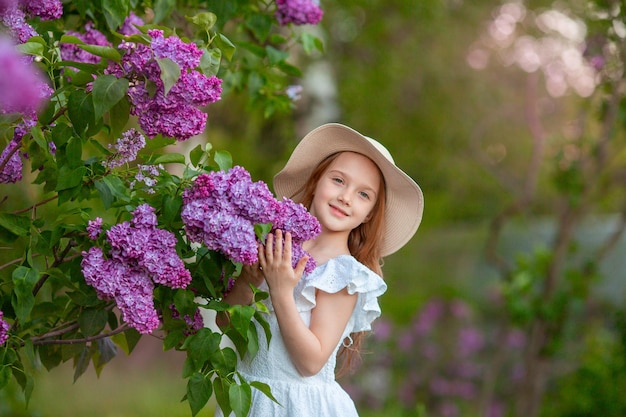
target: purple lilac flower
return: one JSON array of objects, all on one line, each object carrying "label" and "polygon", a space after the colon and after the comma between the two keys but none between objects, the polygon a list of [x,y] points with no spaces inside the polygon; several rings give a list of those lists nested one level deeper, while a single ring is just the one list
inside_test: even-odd
[{"label": "purple lilac flower", "polygon": [[[61,56],[64,61],[70,61],[95,64],[99,63],[102,59],[100,57],[84,50],[75,44],[62,43],[60,47],[61,52]],[[111,46],[111,44],[103,33],[93,27],[93,23],[89,22],[84,26],[85,32],[81,33],[74,31],[68,31],[66,35],[71,35],[80,39],[85,43],[90,45],[107,46]]]},{"label": "purple lilac flower", "polygon": [[135,26],[143,26],[145,25],[144,21],[140,18],[133,12],[131,11],[130,15],[126,18],[122,25],[119,29],[119,33],[128,36],[135,34],[139,34],[142,32]]},{"label": "purple lilac flower", "polygon": [[[289,200],[277,201],[264,182],[252,182],[250,175],[244,168],[236,166],[226,172],[220,171],[198,176],[192,186],[183,192],[183,208],[181,214],[187,236],[192,242],[203,243],[210,249],[221,252],[234,261],[250,265],[258,261],[258,244],[254,228],[254,224],[273,223],[273,231],[278,228],[292,233],[293,239],[292,262],[294,266],[306,253],[301,246],[303,242],[314,238],[321,230],[319,223],[304,207]],[[311,256],[304,271],[310,273],[315,267],[315,262]]]},{"label": "purple lilac flower", "polygon": [[139,151],[145,146],[146,142],[145,137],[140,132],[133,128],[123,133],[121,138],[117,139],[115,145],[110,144],[109,148],[115,148],[116,152],[112,157],[102,163],[105,167],[112,168],[118,167],[135,160]]},{"label": "purple lilac flower", "polygon": [[52,156],[56,155],[56,151],[57,149],[56,145],[53,141],[49,141],[51,142],[48,142],[49,151]]},{"label": "purple lilac flower", "polygon": [[99,217],[98,217],[94,220],[90,220],[88,221],[88,225],[86,229],[89,237],[92,240],[96,240],[98,237],[102,232],[102,225],[103,219]]},{"label": "purple lilac flower", "polygon": [[0,19],[4,25],[8,28],[12,38],[18,43],[24,43],[33,36],[37,36],[37,33],[33,27],[26,22],[26,17],[23,11],[17,7],[16,2],[7,2],[3,11],[0,12]]},{"label": "purple lilac flower", "polygon": [[10,327],[9,323],[8,323],[3,319],[4,315],[3,311],[0,310],[0,346],[4,345],[7,341],[9,337],[9,334],[8,334]]},{"label": "purple lilac flower", "polygon": [[36,68],[26,57],[18,53],[13,44],[9,39],[0,34],[0,113],[21,113],[33,118],[37,112],[51,95],[53,91],[45,81],[43,76]]},{"label": "purple lilac flower", "polygon": [[[183,331],[186,336],[197,333],[197,331],[204,327],[204,321],[201,313],[199,308],[196,308],[193,317],[187,314],[182,318],[189,327],[188,331]],[[177,319],[181,319],[180,314],[173,303],[169,307],[172,313],[172,318]]]},{"label": "purple lilac flower", "polygon": [[0,156],[0,183],[16,183],[22,179],[22,173],[23,163],[18,150],[21,143],[11,140]]},{"label": "purple lilac flower", "polygon": [[17,1],[18,0],[0,0],[0,16],[8,10],[13,8],[16,7]]},{"label": "purple lilac flower", "polygon": [[41,20],[54,20],[60,18],[63,13],[63,8],[60,0],[20,0],[20,4],[27,14],[31,16],[36,16],[41,18]]},{"label": "purple lilac flower", "polygon": [[[196,70],[203,53],[194,43],[186,43],[176,36],[164,37],[162,30],[149,30],[148,34],[152,37],[151,46],[129,42],[122,42],[118,48],[125,52],[120,63],[112,63],[107,70],[109,74],[129,79],[130,83],[128,94],[131,104],[131,114],[138,116],[138,123],[148,137],[152,138],[160,134],[182,141],[203,132],[206,125],[207,115],[199,109],[221,98],[221,80],[214,76],[208,77]],[[161,78],[161,70],[157,60],[167,58],[176,63],[181,71],[180,76],[166,94],[164,84]],[[148,88],[146,83],[150,83],[154,88]]]},{"label": "purple lilac flower", "polygon": [[156,178],[160,175],[160,170],[164,169],[161,164],[157,165],[143,165],[139,164],[137,167],[139,172],[135,175],[135,179],[130,183],[130,188],[133,189],[136,187],[137,183],[142,183],[146,185],[145,191],[150,194],[154,194],[155,192],[153,188],[157,182]]},{"label": "purple lilac flower", "polygon": [[317,24],[322,20],[323,12],[317,3],[311,0],[276,0],[277,9],[276,13],[276,17],[280,25],[285,25],[292,23],[296,25]]},{"label": "purple lilac flower", "polygon": [[113,299],[122,312],[126,322],[141,333],[149,333],[159,326],[158,314],[155,309],[152,295],[155,284],[159,284],[174,288],[185,288],[191,281],[191,275],[175,251],[176,239],[173,233],[156,227],[157,221],[153,208],[144,203],[133,212],[133,220],[112,226],[107,232],[107,241],[111,248],[108,258],[100,247],[93,247],[88,251],[82,253],[83,257],[81,264],[86,283],[95,288],[100,299]]},{"label": "purple lilac flower", "polygon": [[289,99],[293,102],[299,101],[301,98],[301,94],[304,88],[300,85],[291,85],[289,86],[288,86],[285,92]]}]

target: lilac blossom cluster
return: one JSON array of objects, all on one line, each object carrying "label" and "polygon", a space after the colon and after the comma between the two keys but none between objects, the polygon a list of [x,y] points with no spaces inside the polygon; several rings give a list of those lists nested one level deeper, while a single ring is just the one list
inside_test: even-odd
[{"label": "lilac blossom cluster", "polygon": [[[199,109],[220,99],[222,90],[221,85],[222,80],[214,76],[209,77],[196,70],[204,53],[193,43],[186,43],[176,36],[172,36],[165,38],[161,30],[154,29],[147,32],[151,37],[151,45],[147,45],[124,41],[118,47],[125,52],[120,63],[111,63],[106,72],[119,78],[124,77],[130,81],[128,95],[131,102],[131,114],[138,116],[138,123],[148,137],[152,138],[159,134],[183,141],[204,131],[206,124],[207,114]],[[166,93],[162,75],[159,61],[167,58],[177,64],[180,69],[180,76]]]},{"label": "lilac blossom cluster", "polygon": [[114,145],[110,144],[109,148],[115,148],[115,153],[102,164],[108,168],[113,168],[118,167],[135,160],[139,151],[145,147],[146,143],[145,137],[140,132],[133,128],[131,128],[122,134],[122,137],[118,139]]},{"label": "lilac blossom cluster", "polygon": [[[0,183],[14,183],[22,179],[22,173],[23,163],[21,159],[20,151],[21,143],[23,136],[29,133],[30,129],[36,124],[37,118],[36,113],[29,116],[23,116],[23,118],[14,129],[13,139],[9,143],[0,156]],[[24,153],[25,157],[28,154]]]},{"label": "lilac blossom cluster", "polygon": [[136,189],[138,184],[142,183],[145,185],[143,190],[149,194],[155,194],[154,187],[157,183],[157,178],[160,174],[160,170],[164,169],[163,165],[144,165],[140,164],[137,165],[138,171],[134,179],[130,184],[130,189]]},{"label": "lilac blossom cluster", "polygon": [[3,319],[4,315],[3,311],[0,310],[0,346],[4,345],[7,341],[9,337],[9,333],[10,325]]},{"label": "lilac blossom cluster", "polygon": [[[101,59],[100,57],[84,50],[75,44],[62,43],[60,47],[61,57],[64,61],[69,61],[95,64],[99,63]],[[111,46],[111,44],[103,33],[93,27],[93,23],[90,22],[85,24],[83,33],[72,31],[67,31],[67,35],[75,36],[86,44],[90,45],[105,46]]]},{"label": "lilac blossom cluster", "polygon": [[[81,264],[86,283],[94,288],[101,299],[114,299],[126,322],[141,333],[150,333],[159,326],[160,322],[153,301],[153,291],[156,283],[173,288],[186,288],[192,277],[175,251],[176,238],[172,232],[157,228],[157,219],[153,208],[144,203],[132,212],[133,220],[112,226],[106,233],[107,241],[111,248],[107,258],[101,247],[93,247],[88,251],[82,253],[83,257]],[[97,237],[101,225],[101,221],[89,224],[89,235]]]},{"label": "lilac blossom cluster", "polygon": [[21,113],[29,117],[36,117],[36,113],[53,93],[53,91],[45,81],[44,77],[30,61],[26,56],[20,54],[16,49],[14,44],[7,38],[0,34],[0,92],[0,113]]},{"label": "lilac blossom cluster", "polygon": [[8,28],[11,35],[17,42],[24,43],[31,37],[37,35],[36,31],[30,24],[26,22],[26,19],[32,17],[38,17],[42,20],[54,20],[60,18],[63,13],[62,4],[60,0],[2,0],[0,3],[0,19],[4,25]]},{"label": "lilac blossom cluster", "polygon": [[19,153],[20,142],[11,140],[0,156],[0,183],[16,183],[22,179],[22,175],[23,163]]},{"label": "lilac blossom cluster", "polygon": [[296,25],[317,24],[322,20],[323,12],[319,6],[319,3],[311,0],[276,0],[277,11],[276,12],[276,17],[280,25],[287,25],[291,23]]},{"label": "lilac blossom cluster", "polygon": [[[306,254],[301,245],[306,241],[315,238],[321,231],[321,226],[315,217],[310,214],[304,206],[288,199],[276,200],[264,181],[253,182],[249,174],[244,168],[236,166],[226,172],[220,171],[198,176],[191,187],[186,189],[183,194],[183,208],[181,214],[187,236],[192,242],[205,244],[209,249],[219,251],[234,261],[250,265],[258,262],[258,243],[254,228],[255,224],[272,223],[272,230],[280,229],[293,235],[293,266]],[[311,256],[306,265],[305,272],[310,273],[315,267],[315,262]]]}]

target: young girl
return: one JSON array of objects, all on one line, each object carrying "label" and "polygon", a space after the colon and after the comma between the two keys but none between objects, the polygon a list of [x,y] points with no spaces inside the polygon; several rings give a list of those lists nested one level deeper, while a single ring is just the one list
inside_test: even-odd
[{"label": "young girl", "polygon": [[[353,401],[335,380],[336,364],[340,359],[340,373],[349,368],[358,356],[361,337],[381,313],[377,299],[386,289],[380,266],[382,258],[398,250],[415,234],[421,220],[423,209],[423,195],[418,185],[395,165],[389,152],[380,144],[348,127],[338,124],[326,124],[308,133],[297,146],[283,170],[274,177],[274,187],[278,197],[285,196],[305,205],[321,224],[323,230],[315,239],[304,243],[303,247],[316,261],[317,267],[310,274],[302,276],[307,258],[302,258],[294,269],[291,262],[291,234],[279,231],[269,235],[264,246],[259,246],[259,265],[245,268],[225,301],[231,304],[248,304],[253,299],[249,283],[269,292],[267,303],[270,313],[268,319],[272,332],[269,349],[263,331],[259,329],[259,351],[254,358],[242,358],[238,371],[249,381],[260,381],[269,385],[278,404],[259,391],[254,389],[250,417],[345,417],[358,416]],[[220,326],[228,325],[228,317],[218,316]],[[219,408],[215,416],[223,416]]]}]

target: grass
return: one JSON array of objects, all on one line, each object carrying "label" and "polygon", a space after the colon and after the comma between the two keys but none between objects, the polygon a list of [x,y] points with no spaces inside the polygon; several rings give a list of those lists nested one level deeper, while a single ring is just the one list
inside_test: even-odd
[{"label": "grass", "polygon": [[[149,416],[190,417],[191,413],[188,402],[181,402],[186,390],[186,381],[181,377],[182,363],[185,355],[179,352],[162,352],[160,341],[144,337],[134,352],[128,357],[122,352],[105,367],[98,378],[92,367],[73,384],[73,369],[70,362],[48,372],[44,371],[37,377],[34,390],[28,412],[31,417],[126,417]],[[213,417],[213,407],[210,402],[197,416],[202,417]]]}]

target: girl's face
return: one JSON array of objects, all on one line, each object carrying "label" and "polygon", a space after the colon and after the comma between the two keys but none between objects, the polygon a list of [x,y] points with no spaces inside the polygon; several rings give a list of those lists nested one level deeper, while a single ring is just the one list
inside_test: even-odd
[{"label": "girl's face", "polygon": [[324,231],[335,232],[349,232],[367,220],[377,200],[381,181],[381,175],[377,166],[368,158],[360,154],[349,152],[343,152],[337,156],[323,173],[316,186],[310,211],[319,221]]}]

